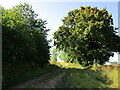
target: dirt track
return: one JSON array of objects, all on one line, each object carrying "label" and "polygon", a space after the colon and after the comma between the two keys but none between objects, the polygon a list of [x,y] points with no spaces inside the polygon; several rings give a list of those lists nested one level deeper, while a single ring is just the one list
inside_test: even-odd
[{"label": "dirt track", "polygon": [[64,69],[60,70],[62,69],[55,71],[54,71],[46,74],[42,76],[36,78],[32,80],[30,80],[24,83],[22,83],[16,86],[12,87],[13,88],[55,88],[58,83],[61,82],[62,77],[65,75],[66,71],[67,70],[62,70]]}]

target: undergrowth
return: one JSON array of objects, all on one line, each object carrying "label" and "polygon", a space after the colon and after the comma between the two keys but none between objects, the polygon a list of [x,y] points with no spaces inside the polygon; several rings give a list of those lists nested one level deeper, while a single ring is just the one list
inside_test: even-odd
[{"label": "undergrowth", "polygon": [[10,65],[7,67],[3,68],[3,70],[2,75],[3,73],[2,77],[3,75],[2,80],[2,88],[8,88],[18,84],[24,82],[28,80],[30,80],[34,78],[44,74],[48,72],[53,71],[59,68],[56,66],[50,65],[42,66],[44,67],[36,66],[36,67],[32,65],[30,65],[26,63],[21,63],[23,64]]}]

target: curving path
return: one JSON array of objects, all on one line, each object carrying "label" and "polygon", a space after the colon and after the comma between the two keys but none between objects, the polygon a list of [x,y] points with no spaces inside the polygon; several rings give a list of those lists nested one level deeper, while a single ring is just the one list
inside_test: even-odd
[{"label": "curving path", "polygon": [[64,69],[61,69],[54,71],[46,74],[42,76],[36,78],[32,80],[30,80],[24,83],[22,83],[16,86],[12,87],[13,88],[55,88],[57,84],[59,84],[61,81],[62,77],[66,74],[66,70],[65,69],[63,70]]}]

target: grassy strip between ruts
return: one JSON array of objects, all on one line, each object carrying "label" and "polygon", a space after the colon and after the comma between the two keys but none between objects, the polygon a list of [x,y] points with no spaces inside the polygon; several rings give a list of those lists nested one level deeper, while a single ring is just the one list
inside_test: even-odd
[{"label": "grassy strip between ruts", "polygon": [[48,72],[54,71],[55,70],[59,68],[59,67],[53,65],[49,65],[42,67],[37,66],[36,68],[33,68],[33,66],[30,66],[30,65],[26,63],[21,63],[23,64],[13,65],[12,67],[12,65],[7,68],[3,68],[3,73],[2,77],[3,75],[2,82],[2,88],[8,88],[23,82],[30,80],[34,78],[42,75]]}]

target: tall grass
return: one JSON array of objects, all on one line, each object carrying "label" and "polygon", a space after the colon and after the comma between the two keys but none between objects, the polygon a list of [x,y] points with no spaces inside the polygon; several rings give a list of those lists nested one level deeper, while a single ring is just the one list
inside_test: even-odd
[{"label": "tall grass", "polygon": [[120,71],[120,67],[118,66],[107,66],[106,68],[102,70],[103,74],[107,76],[109,80],[111,80],[112,81],[111,88],[120,88],[120,77],[119,79]]}]

